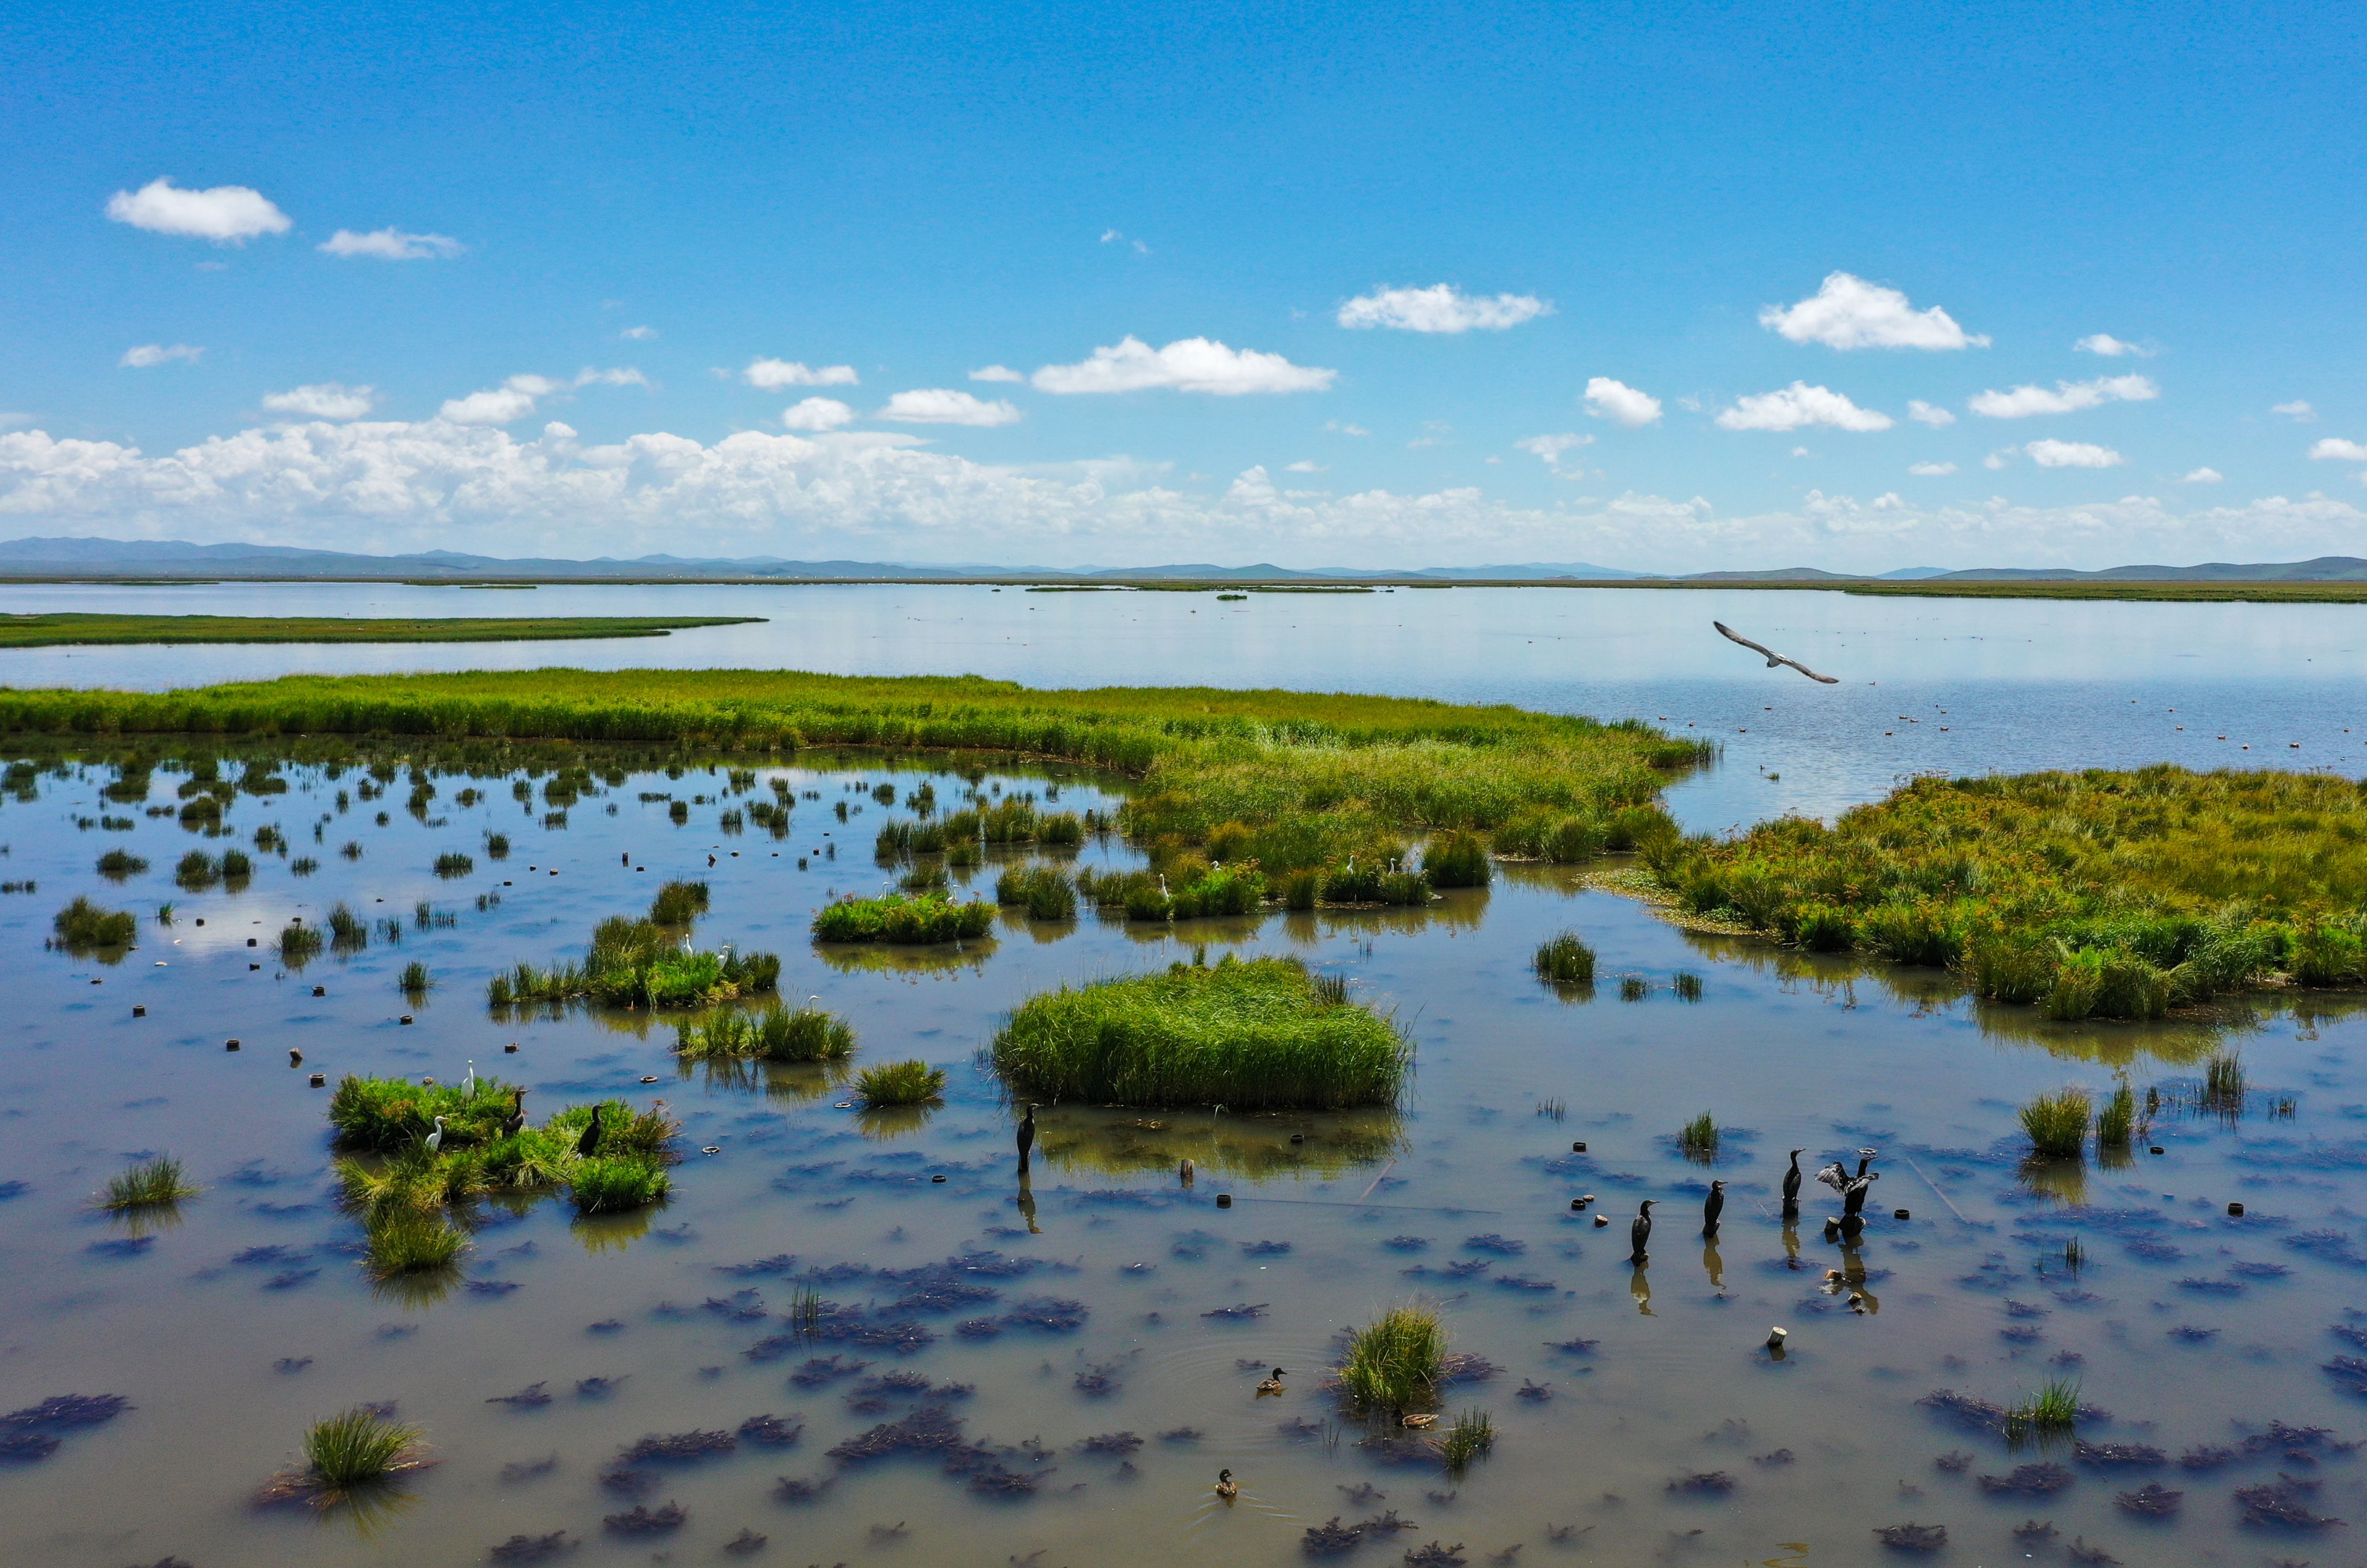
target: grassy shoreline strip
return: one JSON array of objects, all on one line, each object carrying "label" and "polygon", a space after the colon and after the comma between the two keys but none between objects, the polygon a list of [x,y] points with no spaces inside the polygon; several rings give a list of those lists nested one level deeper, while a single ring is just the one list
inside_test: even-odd
[{"label": "grassy shoreline strip", "polygon": [[0,649],[78,645],[284,643],[407,643],[558,640],[666,636],[674,630],[762,622],[765,617],[624,617],[591,616],[385,618],[57,613],[0,615]]}]

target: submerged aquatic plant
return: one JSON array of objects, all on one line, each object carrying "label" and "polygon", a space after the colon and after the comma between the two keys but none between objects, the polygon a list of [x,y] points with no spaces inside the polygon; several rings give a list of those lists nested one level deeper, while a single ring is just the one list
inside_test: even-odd
[{"label": "submerged aquatic plant", "polygon": [[79,896],[55,916],[52,924],[58,944],[75,955],[93,951],[128,948],[134,943],[138,921],[129,911],[108,911],[85,896]]},{"label": "submerged aquatic plant", "polygon": [[876,1108],[917,1105],[941,1097],[946,1082],[946,1073],[917,1059],[866,1067],[856,1075],[855,1090],[867,1106]]},{"label": "submerged aquatic plant", "polygon": [[1688,1158],[1703,1164],[1715,1161],[1720,1152],[1720,1131],[1712,1114],[1705,1111],[1680,1127],[1676,1138],[1678,1149]]},{"label": "submerged aquatic plant", "polygon": [[1378,1413],[1403,1413],[1433,1399],[1445,1371],[1447,1338],[1435,1308],[1410,1303],[1390,1308],[1372,1322],[1351,1331],[1346,1353],[1337,1372],[1341,1388],[1352,1403]]},{"label": "submerged aquatic plant", "polygon": [[166,1206],[198,1195],[199,1189],[187,1179],[181,1160],[170,1156],[161,1156],[131,1165],[124,1173],[109,1179],[98,1203],[108,1211],[123,1212]]},{"label": "submerged aquatic plant", "polygon": [[2022,1107],[2018,1116],[2035,1155],[2047,1158],[2071,1158],[2082,1155],[2092,1105],[2085,1089],[2068,1088],[2053,1093],[2040,1095]]},{"label": "submerged aquatic plant", "polygon": [[1533,966],[1540,978],[1549,984],[1563,987],[1590,987],[1593,982],[1595,971],[1595,953],[1574,931],[1564,931],[1539,945],[1533,959]]}]

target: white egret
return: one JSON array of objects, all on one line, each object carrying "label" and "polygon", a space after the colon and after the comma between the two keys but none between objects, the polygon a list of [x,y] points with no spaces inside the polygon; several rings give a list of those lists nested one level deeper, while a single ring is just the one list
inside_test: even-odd
[{"label": "white egret", "polygon": [[429,1154],[434,1155],[438,1152],[444,1135],[445,1117],[440,1115],[434,1118],[435,1130],[424,1140],[424,1146]]}]

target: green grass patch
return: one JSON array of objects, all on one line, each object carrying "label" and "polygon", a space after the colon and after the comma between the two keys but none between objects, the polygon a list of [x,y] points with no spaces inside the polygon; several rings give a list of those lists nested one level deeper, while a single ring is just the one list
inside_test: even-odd
[{"label": "green grass patch", "polygon": [[917,1059],[866,1067],[856,1075],[855,1090],[868,1108],[882,1108],[920,1105],[941,1097],[946,1083],[946,1073]]},{"label": "green grass patch", "polygon": [[2099,1145],[2107,1148],[2126,1148],[2132,1141],[2136,1117],[2135,1097],[2130,1086],[2123,1082],[2095,1116]]},{"label": "green grass patch", "polygon": [[995,887],[998,905],[1021,907],[1030,919],[1054,921],[1074,919],[1078,908],[1077,883],[1059,866],[1038,864],[1010,869],[1001,875]]},{"label": "green grass patch", "polygon": [[2007,1409],[2004,1427],[2009,1438],[2017,1441],[2032,1435],[2054,1435],[2072,1431],[2077,1421],[2080,1386],[2076,1379],[2048,1378],[2036,1392]]},{"label": "green grass patch", "polygon": [[676,881],[665,882],[652,899],[648,919],[656,925],[690,925],[709,908],[710,889],[705,881]]},{"label": "green grass patch", "polygon": [[1353,1404],[1376,1413],[1401,1414],[1433,1402],[1446,1369],[1447,1337],[1436,1310],[1424,1305],[1406,1304],[1388,1309],[1371,1323],[1353,1330],[1337,1376],[1341,1389]]},{"label": "green grass patch", "polygon": [[2084,1152],[2086,1136],[2091,1115],[2091,1101],[2085,1089],[2067,1089],[2037,1097],[2020,1109],[2019,1119],[2035,1155],[2047,1158],[2075,1158]]},{"label": "green grass patch", "polygon": [[692,1060],[750,1059],[800,1063],[843,1060],[853,1054],[855,1044],[855,1032],[845,1021],[817,1007],[793,1009],[776,1005],[761,1012],[727,1011],[677,1026],[676,1054]]},{"label": "green grass patch", "polygon": [[1595,977],[1596,957],[1593,950],[1573,931],[1564,931],[1540,944],[1533,957],[1533,966],[1538,976],[1548,984],[1567,987],[1591,987]]},{"label": "green grass patch", "polygon": [[981,902],[957,903],[939,892],[915,895],[898,894],[866,899],[849,898],[828,905],[815,914],[811,925],[812,937],[818,942],[914,945],[941,943],[983,936],[991,929],[994,907]]},{"label": "green grass patch", "polygon": [[433,866],[435,874],[440,878],[449,879],[468,876],[473,873],[474,866],[472,858],[466,853],[456,852],[446,852],[438,855]]},{"label": "green grass patch", "polygon": [[468,1245],[466,1235],[439,1213],[428,1209],[402,1204],[387,1204],[371,1214],[365,1225],[364,1264],[367,1270],[379,1280],[451,1268]]},{"label": "green grass patch", "polygon": [[1676,1135],[1678,1150],[1689,1159],[1700,1163],[1713,1163],[1718,1156],[1720,1146],[1720,1131],[1712,1114],[1705,1111],[1682,1126]]},{"label": "green grass patch", "polygon": [[108,1211],[127,1212],[171,1205],[198,1195],[199,1189],[187,1179],[183,1165],[178,1159],[162,1156],[133,1164],[124,1173],[109,1179],[99,1199],[99,1206]]},{"label": "green grass patch", "polygon": [[126,615],[62,613],[0,615],[0,649],[77,645],[274,643],[406,643],[547,640],[663,636],[677,629],[762,622],[763,617],[496,617],[380,618]]},{"label": "green grass patch", "polygon": [[96,873],[109,881],[119,882],[148,872],[150,863],[124,850],[117,849],[104,852],[96,862]]},{"label": "green grass patch", "polygon": [[992,1044],[994,1066],[1011,1083],[1036,1099],[1153,1106],[1223,1104],[1235,1111],[1342,1108],[1395,1104],[1412,1061],[1412,1046],[1392,1022],[1326,988],[1297,959],[1271,958],[1240,962],[1229,956],[1212,968],[1178,964],[1166,971],[1040,994],[1017,1008]]},{"label": "green grass patch", "polygon": [[284,927],[277,939],[277,946],[282,961],[292,966],[300,967],[310,959],[318,955],[324,944],[324,938],[319,929],[303,925],[299,919]]},{"label": "green grass patch", "polygon": [[1491,1417],[1486,1411],[1471,1410],[1458,1414],[1439,1444],[1440,1456],[1450,1473],[1460,1473],[1475,1460],[1485,1457],[1491,1452],[1495,1437]]},{"label": "green grass patch", "polygon": [[645,1155],[626,1153],[591,1156],[577,1161],[569,1170],[569,1194],[579,1214],[617,1213],[648,1206],[663,1201],[670,1193],[671,1179],[663,1163]]},{"label": "green grass patch", "polygon": [[303,1437],[304,1480],[318,1491],[334,1495],[383,1482],[418,1463],[423,1431],[366,1407],[357,1407],[312,1425]]},{"label": "green grass patch", "polygon": [[1424,849],[1421,869],[1433,887],[1484,887],[1489,885],[1493,869],[1486,846],[1476,834],[1451,830],[1431,840]]},{"label": "green grass patch", "polygon": [[52,925],[56,942],[71,953],[78,954],[96,951],[126,949],[134,943],[138,921],[129,911],[108,911],[85,896],[79,896],[53,917]]},{"label": "green grass patch", "polygon": [[522,1004],[591,1001],[615,1007],[652,1008],[704,1006],[749,996],[766,995],[777,990],[780,960],[771,953],[694,950],[683,945],[678,930],[651,920],[612,916],[596,928],[583,961],[539,968],[523,963],[488,981],[488,1002],[495,1008]]}]

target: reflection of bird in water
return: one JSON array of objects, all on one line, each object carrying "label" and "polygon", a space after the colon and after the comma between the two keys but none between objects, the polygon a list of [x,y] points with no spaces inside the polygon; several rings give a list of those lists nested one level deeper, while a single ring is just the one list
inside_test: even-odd
[{"label": "reflection of bird in water", "polygon": [[1271,1376],[1261,1381],[1256,1387],[1256,1393],[1260,1395],[1279,1394],[1285,1392],[1283,1379],[1285,1375],[1285,1369],[1277,1366],[1274,1369]]},{"label": "reflection of bird in water", "polygon": [[1796,1215],[1798,1209],[1798,1195],[1803,1181],[1799,1167],[1799,1157],[1805,1149],[1795,1149],[1790,1152],[1790,1167],[1783,1181],[1783,1209],[1785,1215]]},{"label": "reflection of bird in water", "polygon": [[1023,1173],[1014,1203],[1026,1222],[1030,1234],[1041,1234],[1036,1216],[1036,1201],[1027,1177]]},{"label": "reflection of bird in water", "polygon": [[603,1106],[596,1102],[593,1109],[591,1117],[581,1134],[575,1146],[576,1156],[587,1157],[595,1153],[600,1139]]},{"label": "reflection of bird in water", "polygon": [[1705,1241],[1703,1253],[1703,1264],[1713,1289],[1721,1292],[1724,1288],[1722,1274],[1723,1270],[1722,1258],[1714,1240]]},{"label": "reflection of bird in water", "polygon": [[1715,1237],[1718,1229],[1720,1218],[1725,1202],[1724,1189],[1727,1184],[1723,1179],[1712,1181],[1704,1207],[1704,1235]]},{"label": "reflection of bird in water", "polygon": [[1238,1496],[1239,1487],[1229,1469],[1222,1469],[1219,1473],[1215,1488],[1217,1495],[1229,1501]]},{"label": "reflection of bird in water", "polygon": [[1029,1102],[1017,1131],[1018,1167],[1023,1173],[1029,1168],[1031,1153],[1036,1134],[1035,1116],[1037,1106],[1033,1102]]},{"label": "reflection of bird in water", "polygon": [[1651,1292],[1648,1271],[1640,1258],[1636,1263],[1631,1274],[1630,1289],[1631,1296],[1642,1315],[1653,1315],[1650,1305]]},{"label": "reflection of bird in water", "polygon": [[1647,1257],[1652,1222],[1649,1211],[1657,1201],[1646,1200],[1640,1203],[1638,1213],[1631,1225],[1631,1258],[1639,1262]]},{"label": "reflection of bird in water", "polygon": [[1776,654],[1763,646],[1740,636],[1720,622],[1713,621],[1714,627],[1725,637],[1765,657],[1768,667],[1789,666],[1811,680],[1823,683],[1838,683],[1837,678],[1823,675],[1787,657]]},{"label": "reflection of bird in water", "polygon": [[424,1141],[424,1146],[430,1155],[437,1154],[443,1138],[446,1118],[440,1115],[434,1118],[434,1130]]},{"label": "reflection of bird in water", "polygon": [[1795,1216],[1787,1216],[1781,1235],[1785,1250],[1787,1267],[1796,1269],[1800,1267],[1798,1233]]}]

